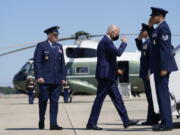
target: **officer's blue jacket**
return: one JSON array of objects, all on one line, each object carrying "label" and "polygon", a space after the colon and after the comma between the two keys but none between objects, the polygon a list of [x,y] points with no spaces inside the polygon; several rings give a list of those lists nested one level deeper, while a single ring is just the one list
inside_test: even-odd
[{"label": "officer's blue jacket", "polygon": [[146,78],[148,74],[149,70],[149,59],[150,47],[150,43],[151,43],[150,39],[147,40],[143,43],[141,39],[136,38],[135,40],[136,44],[137,47],[139,51],[141,51],[140,66],[139,77],[144,78]]},{"label": "officer's blue jacket", "polygon": [[97,49],[97,61],[96,74],[96,78],[99,79],[108,79],[113,81],[117,79],[117,72],[118,68],[116,58],[117,56],[121,56],[125,49],[127,45],[126,43],[122,43],[118,49],[115,47],[111,39],[110,39],[105,35],[99,43]]},{"label": "officer's blue jacket", "polygon": [[151,43],[152,41],[150,48],[150,69],[151,73],[158,73],[162,70],[165,70],[169,72],[177,71],[178,69],[177,65],[175,61],[174,55],[172,53],[173,47],[172,49],[171,40],[171,32],[169,27],[165,20],[155,29],[152,27],[153,28],[149,28],[148,32],[150,39],[151,37]]},{"label": "officer's blue jacket", "polygon": [[65,62],[63,52],[62,45],[58,43],[54,43],[53,46],[49,44],[48,40],[38,43],[34,54],[34,65],[35,77],[36,79],[40,78],[44,78],[45,82],[45,84],[55,84],[60,85],[62,80],[65,80],[66,78],[66,73]]}]

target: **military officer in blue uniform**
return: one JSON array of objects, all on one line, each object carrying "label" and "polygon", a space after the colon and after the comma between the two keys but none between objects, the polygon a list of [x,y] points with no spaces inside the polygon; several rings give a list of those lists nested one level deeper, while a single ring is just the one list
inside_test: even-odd
[{"label": "military officer in blue uniform", "polygon": [[[136,46],[140,52],[141,50],[140,66],[139,77],[142,78],[145,90],[145,92],[148,104],[147,119],[146,121],[141,123],[143,125],[153,125],[158,124],[159,119],[160,121],[159,114],[154,113],[154,110],[152,98],[150,82],[149,75],[150,75],[149,68],[149,54],[151,41],[150,40],[148,37],[147,28],[148,30],[148,25],[147,25],[143,23],[142,26],[142,28],[138,38],[135,39],[136,45]],[[143,39],[145,40],[143,43]]]},{"label": "military officer in blue uniform", "polygon": [[58,106],[58,102],[62,86],[65,82],[66,78],[66,73],[65,64],[62,46],[61,44],[57,43],[58,39],[58,31],[59,27],[55,26],[48,29],[44,31],[47,35],[48,39],[47,40],[37,44],[37,46],[34,55],[34,63],[35,77],[37,81],[39,84],[39,129],[44,129],[45,114],[47,106],[48,99],[50,99],[50,130],[62,130],[63,128],[58,125],[57,122]]},{"label": "military officer in blue uniform", "polygon": [[[172,115],[170,97],[169,89],[168,85],[169,83],[169,79],[171,72],[179,70],[178,69],[175,60],[174,56],[172,53],[171,36],[171,32],[169,27],[165,20],[165,16],[169,12],[161,8],[158,8],[152,7],[152,12],[151,16],[149,20],[149,26],[148,33],[150,38],[151,38],[150,57],[150,69],[151,73],[154,73],[154,77],[155,83],[158,102],[160,111],[161,123],[160,125],[152,127],[154,131],[168,131],[173,129],[172,119]],[[157,27],[154,30],[153,25],[157,23]]]},{"label": "military officer in blue uniform", "polygon": [[118,49],[114,46],[113,41],[118,40],[119,36],[120,29],[115,25],[111,25],[108,29],[107,33],[98,44],[97,53],[97,61],[96,74],[96,78],[98,82],[97,94],[93,105],[89,119],[86,127],[87,129],[96,130],[101,130],[103,129],[99,127],[98,128],[97,123],[101,109],[103,102],[106,96],[109,95],[119,114],[123,122],[124,127],[126,128],[132,125],[134,125],[139,122],[137,121],[129,120],[129,118],[125,107],[120,93],[117,86],[116,82],[117,78],[117,73],[118,71],[116,58],[117,56],[121,56],[125,49],[127,45],[127,40],[124,36],[121,40],[122,42]]}]

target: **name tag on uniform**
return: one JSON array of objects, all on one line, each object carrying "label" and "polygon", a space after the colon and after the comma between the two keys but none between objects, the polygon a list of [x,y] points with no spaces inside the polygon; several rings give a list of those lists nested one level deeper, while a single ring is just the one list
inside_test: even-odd
[{"label": "name tag on uniform", "polygon": [[148,45],[146,44],[144,45],[143,46],[143,50],[147,50]]},{"label": "name tag on uniform", "polygon": [[[156,32],[152,34],[152,38],[157,38],[157,36],[158,36]],[[156,41],[157,40],[153,39],[153,45],[156,45]]]},{"label": "name tag on uniform", "polygon": [[45,60],[48,60],[49,58],[49,51],[44,51],[44,56]]},{"label": "name tag on uniform", "polygon": [[153,33],[152,36],[154,38],[158,37],[157,36],[157,33]]}]

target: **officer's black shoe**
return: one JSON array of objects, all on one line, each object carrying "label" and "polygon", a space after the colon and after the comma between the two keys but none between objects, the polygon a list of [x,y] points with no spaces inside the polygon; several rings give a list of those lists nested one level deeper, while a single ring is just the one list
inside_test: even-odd
[{"label": "officer's black shoe", "polygon": [[170,128],[163,125],[155,125],[157,126],[153,126],[152,130],[155,131],[172,131],[173,129],[174,128]]},{"label": "officer's black shoe", "polygon": [[104,128],[101,128],[96,125],[88,125],[87,124],[86,129],[91,130],[102,130]]},{"label": "officer's black shoe", "polygon": [[155,125],[159,124],[158,121],[144,121],[146,122],[142,122],[141,125],[148,125],[146,126],[151,125]]},{"label": "officer's black shoe", "polygon": [[45,125],[44,126],[44,122],[39,122],[39,129],[44,129]]},{"label": "officer's black shoe", "polygon": [[61,127],[57,125],[53,126],[50,126],[50,130],[63,130],[63,127]]},{"label": "officer's black shoe", "polygon": [[124,123],[124,128],[128,128],[130,126],[135,125],[140,121],[138,120],[129,120],[129,122],[125,124]]}]

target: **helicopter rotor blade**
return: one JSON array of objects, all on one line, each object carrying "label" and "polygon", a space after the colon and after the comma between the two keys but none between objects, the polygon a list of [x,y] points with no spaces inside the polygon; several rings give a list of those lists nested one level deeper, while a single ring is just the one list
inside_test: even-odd
[{"label": "helicopter rotor blade", "polygon": [[2,48],[0,48],[0,52],[2,50],[13,48],[24,46],[35,44],[36,44],[41,41],[34,41],[36,42],[32,42],[21,44],[13,45]]},{"label": "helicopter rotor blade", "polygon": [[18,49],[7,52],[0,54],[0,56],[4,56],[10,54],[21,51],[32,48],[33,48],[37,45],[34,45],[30,46]]},{"label": "helicopter rotor blade", "polygon": [[[0,56],[4,56],[10,54],[21,51],[32,48],[36,47],[37,43],[41,42],[43,41],[37,41],[35,42],[27,43],[19,45],[9,46],[5,48],[1,48],[0,50],[6,49],[13,48],[21,46],[30,45],[28,44],[33,44],[33,45],[21,48],[10,51],[3,53],[0,54]],[[59,41],[73,40],[76,38],[74,37],[66,37],[68,38],[63,38],[57,40]]]},{"label": "helicopter rotor blade", "polygon": [[[21,51],[35,47],[36,47],[36,44],[40,42],[43,42],[41,41],[35,41],[37,42],[32,42],[23,44],[10,46],[2,48],[0,48],[0,50],[8,49],[10,48],[14,48],[22,46],[27,46],[28,47],[25,47],[17,49],[3,53],[0,54],[0,56],[4,56],[10,54]],[[78,36],[72,36],[70,37],[62,38],[58,39],[58,43],[59,41],[74,40],[78,40],[77,37]],[[136,36],[139,34],[133,33],[122,33],[124,34],[120,34],[120,36]],[[100,37],[104,36],[104,34],[101,34],[97,35],[85,35],[89,38]],[[179,37],[180,35],[176,34],[174,34],[171,36]],[[31,45],[29,46],[26,45]]]},{"label": "helicopter rotor blade", "polygon": [[[122,33],[124,34],[120,34],[120,36],[137,36],[139,34],[133,33]],[[105,35],[89,35],[91,36],[87,36],[90,37],[100,37]]]},{"label": "helicopter rotor blade", "polygon": [[[2,48],[0,48],[0,52],[2,50],[13,48],[24,46],[26,46],[39,43],[39,42],[43,42],[41,41],[33,41],[35,42],[30,42],[22,44],[13,45]],[[76,38],[74,37],[66,37],[68,38],[63,38],[57,40],[59,41],[72,40]]]},{"label": "helicopter rotor blade", "polygon": [[66,38],[61,38],[57,40],[59,41],[63,41],[70,40],[74,40],[76,38],[74,37],[68,37]]}]

